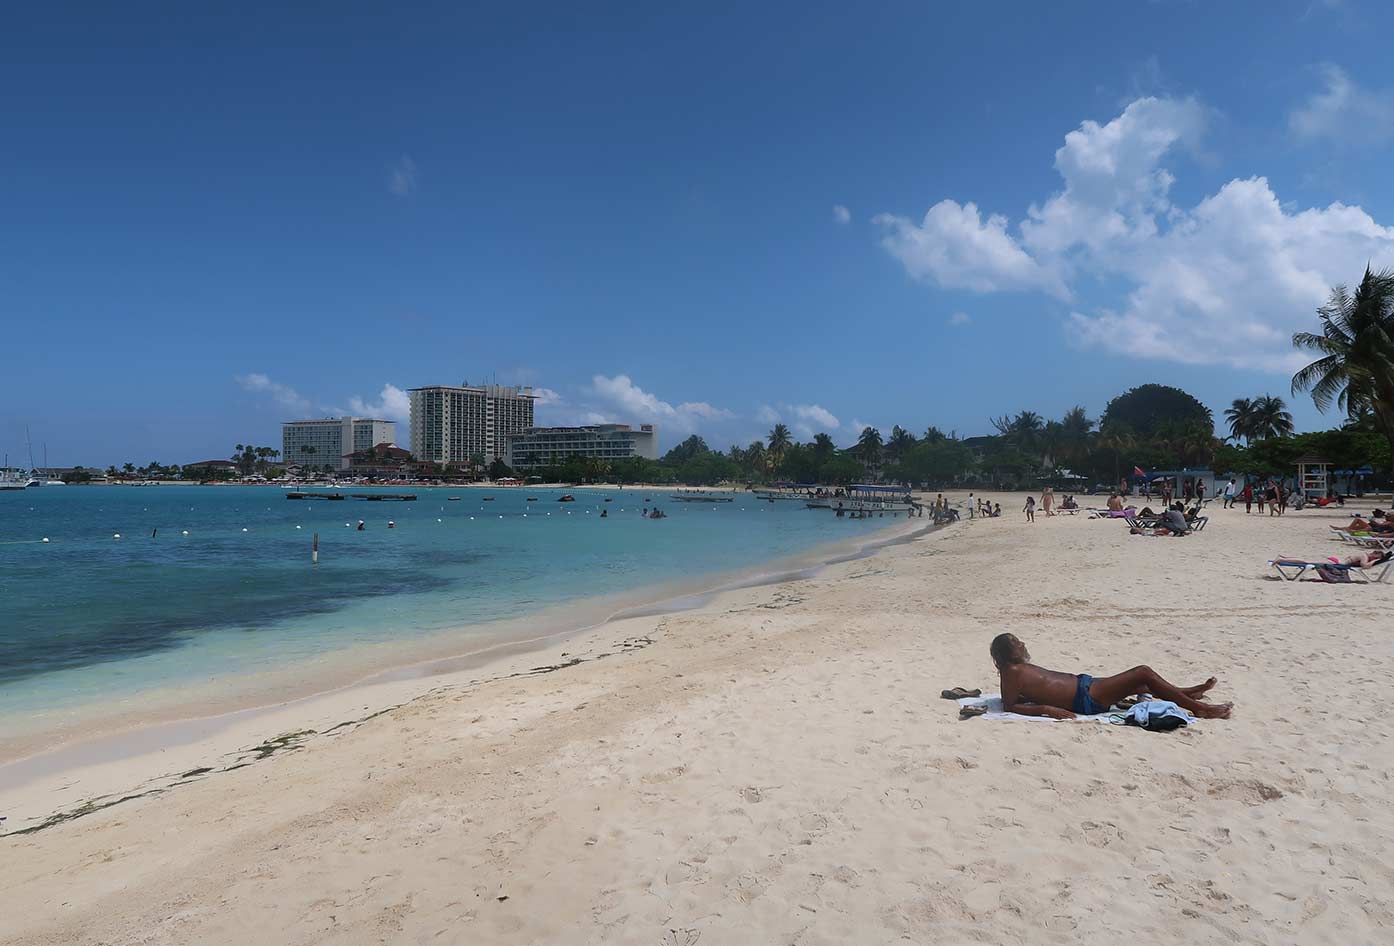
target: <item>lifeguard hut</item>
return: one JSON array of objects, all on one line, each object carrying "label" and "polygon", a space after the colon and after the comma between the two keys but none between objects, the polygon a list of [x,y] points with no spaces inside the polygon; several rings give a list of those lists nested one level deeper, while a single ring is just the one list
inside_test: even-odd
[{"label": "lifeguard hut", "polygon": [[1298,485],[1301,492],[1308,500],[1328,496],[1331,462],[1316,455],[1308,454],[1296,459]]}]

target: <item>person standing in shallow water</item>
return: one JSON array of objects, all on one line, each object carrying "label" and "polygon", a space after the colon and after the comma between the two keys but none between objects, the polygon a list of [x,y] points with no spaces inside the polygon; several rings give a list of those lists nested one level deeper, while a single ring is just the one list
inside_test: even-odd
[{"label": "person standing in shallow water", "polygon": [[1214,704],[1199,699],[1218,682],[1213,676],[1200,685],[1181,687],[1169,683],[1145,664],[1112,676],[1095,678],[1088,674],[1073,674],[1049,670],[1032,664],[1026,647],[1014,634],[1002,633],[991,642],[990,654],[999,673],[1003,710],[1023,715],[1067,719],[1106,712],[1112,705],[1127,696],[1145,694],[1175,703],[1201,718],[1227,718],[1231,715],[1232,703]]}]

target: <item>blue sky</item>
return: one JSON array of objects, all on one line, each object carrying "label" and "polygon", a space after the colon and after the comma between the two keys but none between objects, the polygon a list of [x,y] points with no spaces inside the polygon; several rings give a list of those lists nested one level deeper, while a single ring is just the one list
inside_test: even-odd
[{"label": "blue sky", "polygon": [[[1053,416],[1080,402],[1097,415],[1109,397],[1139,382],[1179,384],[1219,411],[1234,397],[1288,392],[1291,331],[1309,326],[1329,284],[1357,280],[1366,261],[1394,266],[1393,81],[1385,70],[1394,6],[1350,2],[1177,3],[705,4],[688,12],[647,4],[501,6],[340,4],[288,11],[275,5],[34,5],[9,13],[0,42],[0,329],[6,351],[0,449],[22,455],[26,423],[53,463],[183,462],[226,454],[235,442],[279,443],[279,421],[350,409],[401,412],[400,388],[494,377],[546,388],[543,421],[656,420],[665,447],[694,430],[719,447],[755,438],[776,418],[850,442],[863,423],[988,433],[988,417],[1028,408]],[[1324,425],[1308,402],[1296,402],[1299,427]]]}]

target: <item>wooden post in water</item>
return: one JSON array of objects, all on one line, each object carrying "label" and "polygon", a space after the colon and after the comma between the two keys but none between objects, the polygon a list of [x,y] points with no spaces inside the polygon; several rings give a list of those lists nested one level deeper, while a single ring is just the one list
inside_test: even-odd
[{"label": "wooden post in water", "polygon": [[314,533],[312,553],[312,565],[317,565],[318,561],[318,540],[319,538],[318,533]]}]

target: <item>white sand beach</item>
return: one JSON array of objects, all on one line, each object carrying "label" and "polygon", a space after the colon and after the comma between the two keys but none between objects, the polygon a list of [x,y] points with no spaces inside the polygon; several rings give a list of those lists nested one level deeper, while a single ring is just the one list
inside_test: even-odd
[{"label": "white sand beach", "polygon": [[[1342,551],[1326,528],[1350,513],[1310,510],[1275,519],[1212,506],[1206,530],[1180,539],[1130,536],[1122,523],[1072,516],[1022,522],[1020,497],[995,494],[1007,515],[957,525],[800,580],[725,592],[696,610],[627,619],[539,651],[432,679],[432,691],[382,713],[383,691],[254,716],[221,733],[222,754],[197,741],[43,777],[0,794],[4,831],[40,824],[50,813],[80,814],[84,798],[141,796],[2,840],[0,941],[18,944],[472,943],[605,944],[1153,943],[1370,944],[1394,940],[1394,811],[1386,801],[1394,774],[1394,723],[1381,709],[1394,681],[1394,587],[1277,582],[1265,561],[1279,553],[1321,557]],[[1023,638],[1038,664],[1101,675],[1145,663],[1182,685],[1219,677],[1212,699],[1235,702],[1235,717],[1165,734],[1088,723],[961,720],[944,687],[997,688],[987,644],[1004,629]]]}]

